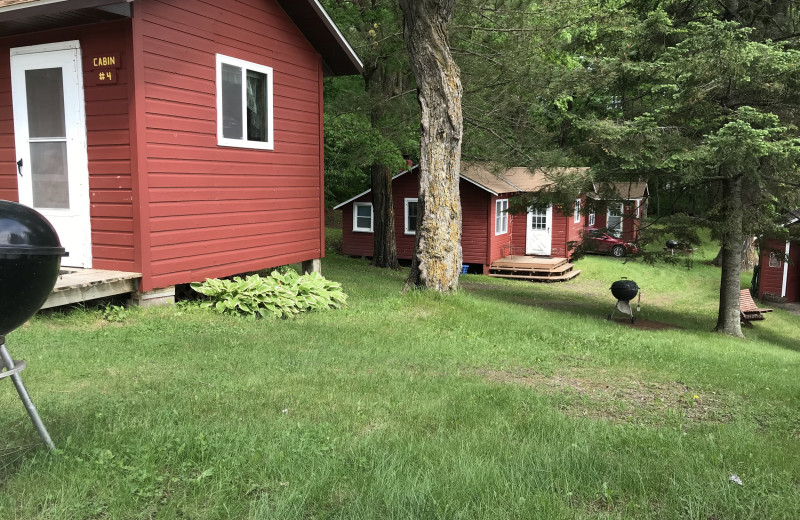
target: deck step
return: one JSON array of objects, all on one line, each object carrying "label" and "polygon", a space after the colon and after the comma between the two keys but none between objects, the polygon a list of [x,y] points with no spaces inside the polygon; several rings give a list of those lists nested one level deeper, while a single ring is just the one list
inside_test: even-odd
[{"label": "deck step", "polygon": [[578,276],[582,272],[579,270],[571,270],[563,274],[553,276],[533,274],[513,274],[489,273],[488,276],[493,277],[511,279],[516,279],[540,282],[561,282],[570,280]]},{"label": "deck step", "polygon": [[559,276],[567,273],[574,268],[574,264],[568,263],[564,263],[552,268],[534,268],[518,266],[512,267],[499,267],[493,264],[490,268],[490,273],[497,274],[502,274],[537,275],[546,276],[544,275],[555,276]]},{"label": "deck step", "polygon": [[513,269],[536,270],[552,270],[568,263],[568,258],[545,258],[531,257],[516,256],[498,259],[490,265],[492,269]]}]

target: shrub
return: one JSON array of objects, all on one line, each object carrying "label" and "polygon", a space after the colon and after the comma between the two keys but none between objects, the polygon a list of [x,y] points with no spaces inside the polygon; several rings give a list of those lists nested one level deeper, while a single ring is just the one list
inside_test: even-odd
[{"label": "shrub", "polygon": [[235,277],[231,280],[208,279],[204,282],[191,284],[192,289],[206,296],[209,300],[201,304],[202,307],[211,308],[220,313],[251,316],[287,318],[300,313],[312,310],[323,310],[343,307],[348,296],[342,291],[339,283],[329,281],[316,272],[301,276],[293,269],[284,273],[274,271],[268,276],[251,275],[245,278]]}]

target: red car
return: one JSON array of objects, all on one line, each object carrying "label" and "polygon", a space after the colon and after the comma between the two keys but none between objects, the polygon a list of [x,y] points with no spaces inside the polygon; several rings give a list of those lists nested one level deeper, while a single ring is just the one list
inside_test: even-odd
[{"label": "red car", "polygon": [[608,253],[616,257],[623,257],[627,254],[632,253],[637,253],[638,249],[635,244],[629,243],[602,230],[594,228],[587,228],[585,234],[587,252]]}]

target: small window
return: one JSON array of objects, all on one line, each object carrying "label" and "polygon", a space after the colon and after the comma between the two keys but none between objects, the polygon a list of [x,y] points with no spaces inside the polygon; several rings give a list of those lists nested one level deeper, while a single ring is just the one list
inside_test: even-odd
[{"label": "small window", "polygon": [[417,229],[418,215],[418,199],[414,198],[405,198],[405,224],[404,228],[405,234],[415,234]]},{"label": "small window", "polygon": [[360,232],[373,232],[373,207],[371,203],[354,203],[353,216],[353,231]]},{"label": "small window", "polygon": [[772,268],[781,268],[782,266],[782,257],[781,257],[777,254],[773,252],[771,252],[769,258],[769,267]]},{"label": "small window", "polygon": [[591,227],[595,225],[595,214],[593,209],[592,211],[588,216],[588,226]]},{"label": "small window", "polygon": [[274,149],[273,106],[273,68],[217,54],[217,123],[218,145],[236,147],[270,150]]},{"label": "small window", "polygon": [[506,234],[508,231],[508,209],[509,203],[508,199],[500,199],[496,201],[495,230],[496,235]]},{"label": "small window", "polygon": [[581,218],[581,201],[580,199],[576,199],[575,203],[574,212],[574,223],[579,223]]}]

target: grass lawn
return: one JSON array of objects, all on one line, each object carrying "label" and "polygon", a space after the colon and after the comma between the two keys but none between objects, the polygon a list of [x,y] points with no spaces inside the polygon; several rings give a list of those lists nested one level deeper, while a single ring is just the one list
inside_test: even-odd
[{"label": "grass lawn", "polygon": [[[776,310],[738,341],[707,332],[714,326],[719,271],[703,264],[652,267],[603,257],[586,258],[577,265],[584,273],[570,283],[546,285],[463,275],[461,293],[446,297],[423,293],[399,294],[407,271],[387,272],[369,267],[365,261],[330,254],[323,263],[324,275],[342,283],[350,298],[347,310],[312,314],[286,321],[238,319],[184,307],[128,311],[121,322],[109,322],[93,310],[40,316],[7,338],[11,354],[30,363],[23,377],[59,450],[55,456],[37,445],[38,439],[10,383],[0,381],[0,518],[96,519],[175,518],[317,519],[328,518],[566,518],[778,519],[800,517],[800,317]],[[604,320],[615,304],[607,288],[622,275],[636,280],[644,291],[637,326]],[[743,486],[728,480],[735,473]]]}]

